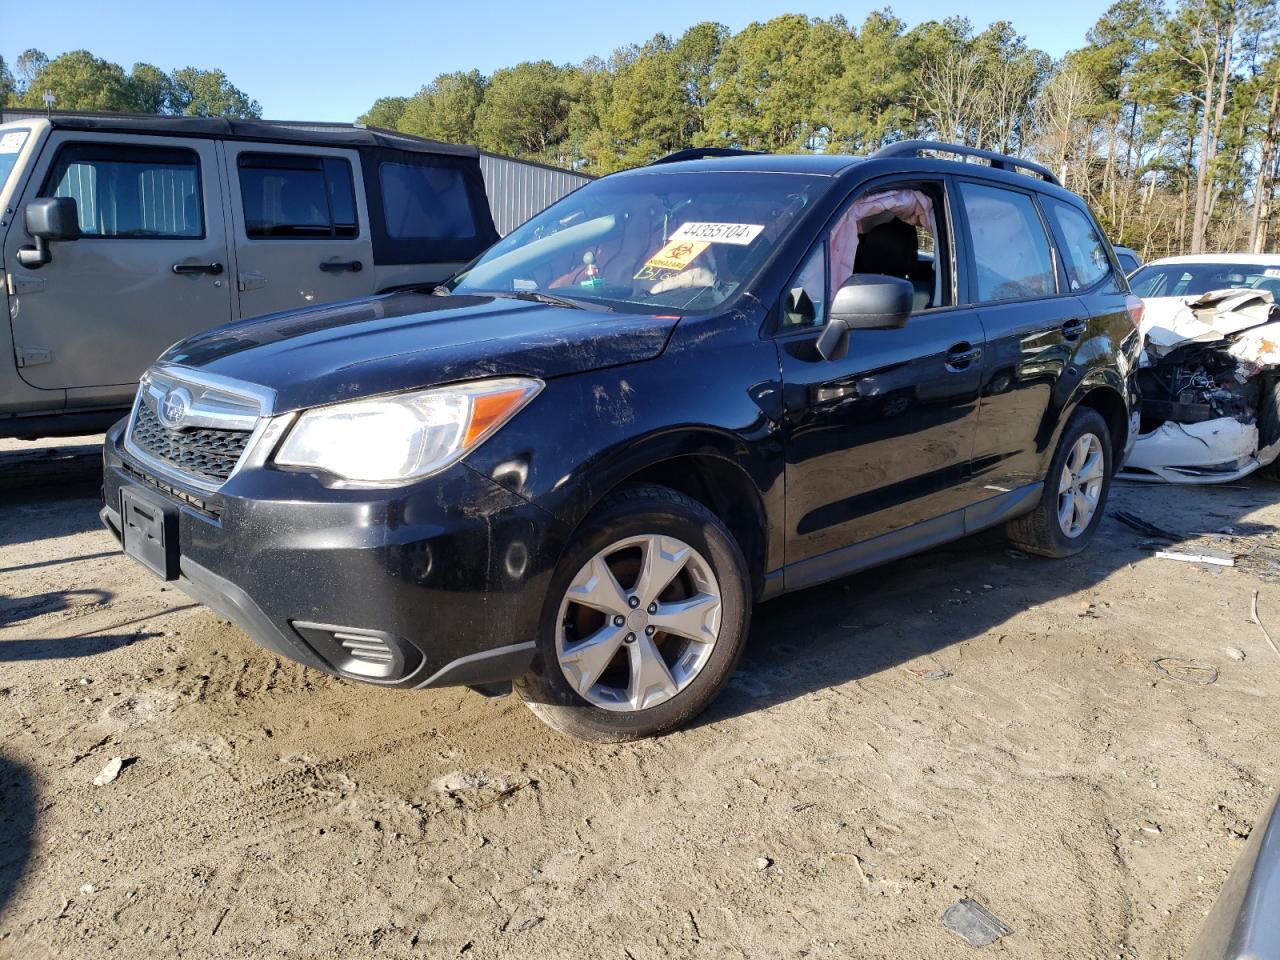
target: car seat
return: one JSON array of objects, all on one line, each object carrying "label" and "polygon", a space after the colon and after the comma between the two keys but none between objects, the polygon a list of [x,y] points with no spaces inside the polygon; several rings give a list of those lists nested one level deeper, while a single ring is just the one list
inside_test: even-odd
[{"label": "car seat", "polygon": [[916,228],[895,217],[875,226],[859,236],[859,241],[852,272],[880,274],[908,280],[914,285],[913,310],[919,310],[929,306],[932,300],[933,284],[931,277],[932,269],[928,263],[922,264],[918,255],[918,240]]}]

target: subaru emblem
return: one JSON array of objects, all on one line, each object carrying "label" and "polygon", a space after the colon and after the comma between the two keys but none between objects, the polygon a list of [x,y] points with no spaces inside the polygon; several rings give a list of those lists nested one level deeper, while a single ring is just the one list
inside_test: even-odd
[{"label": "subaru emblem", "polygon": [[189,390],[184,387],[175,387],[167,391],[160,401],[157,407],[157,415],[162,424],[170,429],[175,430],[180,427],[192,403],[193,398]]}]

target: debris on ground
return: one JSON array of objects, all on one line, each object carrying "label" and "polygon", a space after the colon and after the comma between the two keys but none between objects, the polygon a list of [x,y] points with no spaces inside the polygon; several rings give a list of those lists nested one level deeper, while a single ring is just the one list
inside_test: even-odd
[{"label": "debris on ground", "polygon": [[768,869],[773,863],[772,859],[762,856],[757,858],[755,863],[757,870],[763,871]]},{"label": "debris on ground", "polygon": [[1172,657],[1156,658],[1153,663],[1160,672],[1172,679],[1193,683],[1206,685],[1214,683],[1218,678],[1218,671],[1216,667],[1203,661],[1191,659]]},{"label": "debris on ground", "polygon": [[1273,415],[1280,362],[1280,313],[1269,290],[1220,290],[1197,296],[1147,299],[1140,328],[1145,343],[1135,376],[1142,398],[1140,431],[1119,475],[1131,480],[1178,483],[1225,483],[1237,480],[1273,462],[1280,453],[1280,421]]},{"label": "debris on ground", "polygon": [[123,768],[124,764],[124,758],[120,757],[112,757],[99,773],[92,781],[95,786],[101,787],[111,783],[116,779]]},{"label": "debris on ground", "polygon": [[982,905],[969,898],[962,898],[945,911],[942,918],[944,927],[963,938],[970,946],[979,947],[988,945],[1014,932]]},{"label": "debris on ground", "polygon": [[1258,603],[1259,591],[1253,590],[1251,613],[1253,622],[1258,626],[1268,644],[1277,655],[1280,656],[1280,649],[1261,620],[1258,611]]},{"label": "debris on ground", "polygon": [[1195,563],[1204,563],[1222,566],[1235,566],[1235,561],[1233,556],[1222,551],[1203,549],[1196,552],[1187,552],[1163,550],[1156,551],[1155,557],[1163,559]]},{"label": "debris on ground", "polygon": [[1110,516],[1125,525],[1151,538],[1173,541],[1178,541],[1185,538],[1181,535],[1172,533],[1153,524],[1138,515],[1124,511],[1110,511]]}]

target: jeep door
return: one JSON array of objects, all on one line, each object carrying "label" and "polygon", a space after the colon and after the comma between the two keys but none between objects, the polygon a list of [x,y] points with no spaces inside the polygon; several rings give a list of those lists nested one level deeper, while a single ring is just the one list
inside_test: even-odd
[{"label": "jeep door", "polygon": [[852,330],[846,357],[827,361],[817,353],[816,342],[826,322],[826,304],[846,273],[849,218],[838,213],[825,236],[813,247],[784,294],[776,336],[784,385],[785,416],[788,589],[824,579],[860,565],[847,549],[853,544],[902,532],[921,521],[952,514],[937,526],[957,537],[963,530],[962,509],[976,498],[968,483],[977,418],[983,334],[977,311],[958,299],[949,186],[945,178],[879,182],[850,199],[896,190],[916,191],[930,197],[936,237],[917,229],[920,249],[909,250],[906,271],[921,276],[919,306],[902,329]]},{"label": "jeep door", "polygon": [[364,296],[374,292],[373,252],[358,151],[224,140],[237,268],[238,315],[248,317]]},{"label": "jeep door", "polygon": [[8,232],[3,253],[10,292],[10,317],[19,375],[32,387],[67,391],[68,406],[128,403],[142,372],[164,349],[177,340],[232,319],[229,260],[215,141],[210,140],[54,131],[37,161],[22,202],[44,196],[73,197],[77,203],[81,239],[50,243],[52,261],[34,270],[17,264],[17,250],[32,243],[19,221]]}]

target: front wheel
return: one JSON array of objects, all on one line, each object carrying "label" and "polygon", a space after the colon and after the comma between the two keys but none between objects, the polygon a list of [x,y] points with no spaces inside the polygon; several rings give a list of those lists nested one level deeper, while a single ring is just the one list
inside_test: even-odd
[{"label": "front wheel", "polygon": [[669,488],[634,484],[611,494],[584,524],[555,571],[545,605],[534,668],[514,684],[516,692],[540,719],[568,735],[596,741],[621,741],[662,734],[679,727],[702,711],[728,680],[744,645],[749,619],[747,569],[739,547],[721,521],[701,504]]},{"label": "front wheel", "polygon": [[1012,543],[1027,552],[1053,558],[1063,558],[1079,553],[1089,544],[1102,518],[1113,474],[1111,437],[1105,420],[1097,411],[1089,408],[1077,408],[1068,421],[1051,462],[1041,499],[1034,510],[1009,522],[1005,531]]}]

